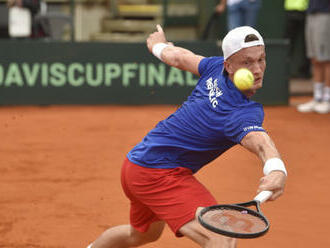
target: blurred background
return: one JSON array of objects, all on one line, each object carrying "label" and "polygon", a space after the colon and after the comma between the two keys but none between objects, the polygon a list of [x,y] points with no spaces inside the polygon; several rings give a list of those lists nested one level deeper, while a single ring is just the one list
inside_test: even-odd
[{"label": "blurred background", "polygon": [[[147,36],[154,31],[156,24],[162,24],[169,41],[205,56],[221,56],[221,42],[228,30],[229,7],[223,8],[221,0],[0,0],[0,248],[46,248],[85,247],[107,228],[128,221],[129,205],[120,187],[120,166],[127,152],[160,120],[173,113],[194,88],[198,78],[190,73],[169,67],[149,53],[145,43]],[[326,232],[330,228],[328,211],[330,202],[325,196],[329,188],[329,114],[321,115],[314,112],[303,114],[297,111],[295,106],[313,98],[313,86],[310,63],[306,62],[304,44],[304,28],[307,0],[244,0],[249,3],[257,3],[255,26],[263,36],[266,44],[267,64],[263,87],[253,98],[265,105],[265,128],[273,138],[285,161],[289,172],[287,192],[280,201],[265,206],[265,213],[270,217],[272,225],[270,233],[261,239],[242,241],[248,243],[245,247],[285,247],[330,247],[330,241]],[[262,171],[256,166],[259,162],[256,157],[237,146],[215,161],[197,176],[222,202],[240,202],[254,194]],[[148,245],[144,247],[197,247],[188,239],[173,239],[173,235],[167,228],[159,243]]]},{"label": "blurred background", "polygon": [[[146,58],[145,64],[152,63],[158,63],[148,52],[145,46],[141,46],[150,32],[154,30],[156,24],[160,23],[164,27],[168,40],[206,56],[221,55],[220,45],[222,39],[228,30],[227,15],[228,7],[221,13],[214,14],[216,7],[221,1],[183,0],[0,0],[0,49],[3,54],[0,60],[0,84],[4,89],[1,94],[2,104],[34,104],[69,103],[64,99],[63,94],[76,94],[67,85],[75,85],[67,80],[61,84],[61,91],[58,86],[53,91],[60,90],[63,99],[57,100],[51,100],[51,93],[41,81],[50,81],[51,75],[59,77],[67,72],[69,68],[52,67],[52,63],[58,62],[67,67],[73,61],[90,61],[94,67],[100,61],[106,68],[106,63],[110,62],[118,63],[121,68],[123,63],[132,61],[136,63]],[[268,46],[267,57],[268,66],[266,78],[273,86],[261,93],[255,98],[266,104],[289,104],[289,96],[310,96],[312,92],[312,86],[310,82],[310,68],[305,59],[303,25],[290,42],[287,32],[288,18],[284,0],[277,1],[260,1],[261,5],[256,14],[257,19],[255,25],[265,39]],[[34,93],[22,65],[23,61],[27,61],[32,68],[30,72],[38,74],[33,82]],[[48,78],[32,65],[40,62],[48,63]],[[157,98],[161,97],[156,84],[156,89],[148,87],[148,92],[141,95]],[[138,71],[136,77],[150,79],[150,73],[142,74],[144,65],[138,64]],[[124,79],[120,76],[111,86],[114,93],[117,84],[122,84]],[[16,75],[12,70],[11,63],[16,62],[21,75]],[[73,68],[73,76],[87,68],[83,65],[81,69]],[[160,100],[159,103],[178,103],[182,98],[172,101]],[[188,86],[188,90],[180,92],[185,96],[190,92],[193,85]],[[269,95],[278,99],[271,102],[266,100]],[[25,99],[13,100],[17,95],[24,95]],[[111,103],[116,101],[107,100],[105,95],[102,103]],[[83,103],[87,100],[81,98],[73,103]],[[100,74],[97,69],[93,67],[93,75]],[[134,54],[126,52],[135,47]],[[43,100],[41,96],[48,96],[48,101]],[[38,89],[38,84],[42,84],[44,89]],[[23,78],[21,82],[16,81],[19,76]],[[99,59],[95,58],[95,54],[99,54]],[[108,91],[101,86],[103,92]],[[165,72],[170,74],[168,67]],[[50,71],[62,72],[56,74]],[[120,52],[123,56],[116,56]],[[93,103],[92,99],[86,103]],[[101,56],[105,57],[102,62]],[[83,82],[80,86],[84,87]]]}]

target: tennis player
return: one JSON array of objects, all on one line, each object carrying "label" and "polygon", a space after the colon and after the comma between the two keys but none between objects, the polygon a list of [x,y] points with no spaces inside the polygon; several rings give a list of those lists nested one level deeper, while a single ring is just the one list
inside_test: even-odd
[{"label": "tennis player", "polygon": [[[224,57],[203,57],[183,48],[175,46],[167,41],[162,28],[158,25],[157,30],[148,37],[147,42],[148,50],[165,63],[171,66],[194,73],[200,77],[196,87],[188,98],[177,111],[164,120],[159,122],[128,154],[122,168],[122,186],[131,203],[130,216],[130,224],[113,227],[105,231],[89,248],[114,248],[137,247],[150,242],[156,241],[160,236],[166,223],[177,237],[185,236],[205,248],[236,248],[236,240],[209,232],[198,223],[195,216],[203,207],[218,204],[212,194],[192,175],[232,147],[239,144],[258,156],[263,164],[263,171],[265,176],[261,178],[258,192],[265,190],[274,191],[270,200],[276,200],[283,192],[287,174],[285,166],[273,142],[262,126],[264,117],[263,106],[249,99],[263,84],[263,77],[266,66],[264,41],[260,34],[253,28],[246,26],[237,28],[230,31],[223,40],[222,47]],[[251,89],[243,92],[239,91],[233,84],[233,74],[241,67],[247,68],[254,74],[255,82]]]}]

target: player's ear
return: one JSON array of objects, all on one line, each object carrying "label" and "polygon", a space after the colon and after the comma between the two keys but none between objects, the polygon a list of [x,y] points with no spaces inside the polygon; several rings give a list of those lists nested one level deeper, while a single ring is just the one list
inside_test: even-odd
[{"label": "player's ear", "polygon": [[232,64],[231,65],[230,60],[225,60],[224,63],[225,70],[229,73],[227,74],[234,74],[234,72]]}]

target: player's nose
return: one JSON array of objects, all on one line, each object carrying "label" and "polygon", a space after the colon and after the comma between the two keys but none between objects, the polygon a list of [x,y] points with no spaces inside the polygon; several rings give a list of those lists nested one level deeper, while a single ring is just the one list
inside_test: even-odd
[{"label": "player's nose", "polygon": [[261,65],[259,63],[255,63],[251,66],[253,67],[250,69],[253,74],[255,77],[259,77],[262,73],[263,69]]}]

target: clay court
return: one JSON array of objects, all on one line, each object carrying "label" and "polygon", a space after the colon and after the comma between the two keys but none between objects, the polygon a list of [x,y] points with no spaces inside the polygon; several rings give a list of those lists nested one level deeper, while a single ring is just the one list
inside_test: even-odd
[{"label": "clay court", "polygon": [[[0,248],[84,248],[104,230],[110,226],[127,223],[129,206],[120,186],[120,172],[121,164],[127,152],[159,121],[175,110],[178,106],[15,106],[17,107],[0,107]],[[330,115],[300,114],[292,107],[265,107],[265,127],[273,138],[287,165],[289,176],[285,193],[278,201],[264,204],[263,211],[271,222],[271,229],[265,236],[254,240],[243,240],[239,242],[239,248],[291,248],[330,247],[330,238],[328,234],[330,227],[330,201],[328,192],[330,188],[330,151],[329,147],[330,129]],[[262,175],[261,164],[255,156],[237,146],[210,164],[196,175],[210,190],[220,202],[231,203],[246,201],[254,197],[259,179]],[[178,239],[166,228],[159,242],[143,246],[147,248],[192,248],[198,246],[185,238]],[[292,105],[305,99],[297,98]]]}]

